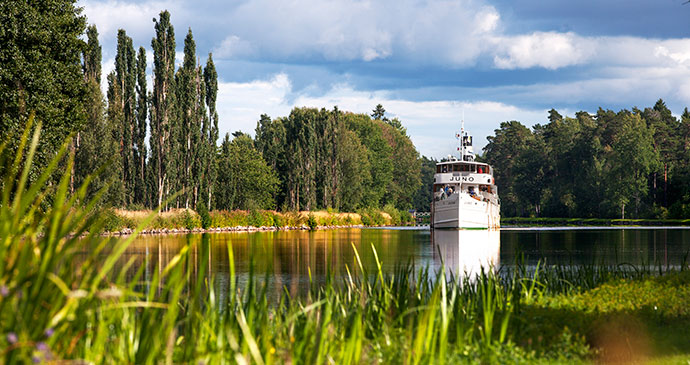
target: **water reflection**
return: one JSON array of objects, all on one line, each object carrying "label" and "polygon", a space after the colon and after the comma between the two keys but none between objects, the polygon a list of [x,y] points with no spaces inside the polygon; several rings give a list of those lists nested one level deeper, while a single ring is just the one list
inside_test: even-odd
[{"label": "water reflection", "polygon": [[384,273],[393,273],[396,267],[412,264],[418,269],[428,266],[430,270],[438,270],[443,262],[446,268],[456,275],[479,272],[481,266],[498,268],[513,265],[517,258],[523,258],[528,266],[545,261],[550,264],[615,264],[625,262],[637,265],[648,263],[676,267],[686,260],[690,247],[690,229],[578,229],[485,230],[453,230],[342,229],[311,232],[306,231],[161,235],[148,235],[137,237],[118,263],[121,269],[132,259],[128,272],[131,278],[141,268],[141,282],[147,283],[169,263],[185,245],[190,245],[190,259],[188,269],[190,277],[214,277],[221,296],[225,295],[229,284],[228,250],[232,248],[238,281],[241,288],[246,282],[252,269],[255,278],[266,281],[271,292],[280,293],[286,288],[292,294],[303,292],[309,287],[309,280],[319,283],[330,273],[340,278],[346,278],[348,268],[353,274],[359,271],[354,248],[358,252],[362,265],[370,274],[375,274],[377,267],[372,247],[376,249]]},{"label": "water reflection", "polygon": [[456,277],[469,276],[473,276],[481,272],[481,270],[496,269],[500,266],[500,230],[432,230],[432,242],[437,251],[434,256],[435,266],[439,266],[443,263],[448,271]]}]

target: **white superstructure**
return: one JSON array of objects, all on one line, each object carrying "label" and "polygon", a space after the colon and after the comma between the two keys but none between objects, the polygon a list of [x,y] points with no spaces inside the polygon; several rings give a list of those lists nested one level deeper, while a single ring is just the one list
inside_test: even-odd
[{"label": "white superstructure", "polygon": [[494,180],[492,167],[485,163],[476,162],[472,147],[472,138],[464,129],[464,122],[460,133],[456,135],[460,143],[458,149],[460,157],[448,156],[447,160],[437,163],[434,177],[431,225],[435,228],[500,228],[500,201],[498,197],[498,190]]}]

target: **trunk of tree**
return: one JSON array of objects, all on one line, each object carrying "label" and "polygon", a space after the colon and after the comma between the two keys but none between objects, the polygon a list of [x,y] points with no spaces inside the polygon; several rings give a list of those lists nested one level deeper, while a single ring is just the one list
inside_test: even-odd
[{"label": "trunk of tree", "polygon": [[667,193],[667,189],[668,185],[667,183],[668,181],[667,176],[668,168],[667,170],[667,165],[668,164],[664,163],[664,207],[668,207]]}]

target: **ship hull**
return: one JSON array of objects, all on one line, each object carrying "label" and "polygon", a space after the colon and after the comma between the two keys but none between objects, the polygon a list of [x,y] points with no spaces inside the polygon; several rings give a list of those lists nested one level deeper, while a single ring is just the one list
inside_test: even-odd
[{"label": "ship hull", "polygon": [[450,228],[479,229],[500,228],[500,205],[487,201],[480,201],[465,194],[454,194],[447,198],[434,202],[432,222],[434,228]]}]

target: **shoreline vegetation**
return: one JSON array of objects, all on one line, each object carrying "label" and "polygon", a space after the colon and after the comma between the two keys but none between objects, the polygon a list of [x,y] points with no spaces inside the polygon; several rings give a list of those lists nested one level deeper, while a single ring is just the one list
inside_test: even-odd
[{"label": "shoreline vegetation", "polygon": [[659,226],[690,226],[690,219],[618,219],[596,218],[558,218],[534,217],[530,218],[520,217],[508,217],[500,219],[503,227],[508,225],[520,227],[549,227],[564,226],[568,227],[587,226],[595,227],[636,226],[648,227]]},{"label": "shoreline vegetation", "polygon": [[[385,226],[397,226],[414,224],[414,220],[408,212],[396,209],[390,205],[381,210],[373,209],[365,209],[355,213],[344,213],[325,210],[321,211],[282,212],[266,210],[246,210],[199,212],[189,209],[174,209],[156,214],[153,219],[144,224],[140,234],[165,234],[188,233],[221,232],[242,232],[292,230],[309,230],[343,228],[355,228]],[[143,210],[105,209],[98,213],[104,221],[104,235],[129,235],[152,215],[152,210]]]},{"label": "shoreline vegetation", "polygon": [[[387,205],[383,210],[366,209],[353,213],[337,212],[330,210],[290,212],[281,212],[269,210],[210,211],[206,221],[201,214],[191,209],[174,209],[158,213],[138,234],[169,234],[192,233],[274,231],[289,230],[309,230],[398,226],[408,226],[415,225],[415,219],[407,212]],[[500,219],[503,228],[512,227],[666,227],[672,226],[681,227],[690,227],[690,219],[613,219],[599,218],[508,217]],[[151,215],[152,210],[131,210],[110,208],[99,212],[104,221],[104,235],[131,235],[137,227]]]}]

